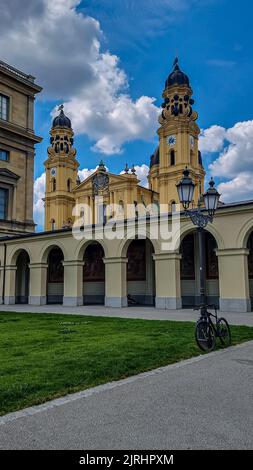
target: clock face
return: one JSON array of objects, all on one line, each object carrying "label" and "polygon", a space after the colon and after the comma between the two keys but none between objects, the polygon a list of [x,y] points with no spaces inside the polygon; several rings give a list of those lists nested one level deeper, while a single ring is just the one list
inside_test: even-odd
[{"label": "clock face", "polygon": [[191,147],[194,147],[194,142],[195,144],[194,137],[192,136],[190,136],[190,143]]},{"label": "clock face", "polygon": [[52,168],[50,172],[52,174],[50,175],[54,177],[56,174],[56,168]]},{"label": "clock face", "polygon": [[176,142],[176,136],[174,135],[170,135],[167,140],[170,147],[175,146]]}]

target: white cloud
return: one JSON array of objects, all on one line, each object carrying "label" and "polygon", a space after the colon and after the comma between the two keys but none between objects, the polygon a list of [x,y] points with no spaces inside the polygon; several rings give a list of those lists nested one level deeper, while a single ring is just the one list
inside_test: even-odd
[{"label": "white cloud", "polygon": [[[0,16],[0,46],[2,59],[38,77],[38,81],[44,88],[44,98],[65,101],[65,108],[71,119],[75,133],[85,134],[94,142],[93,149],[104,154],[119,154],[122,150],[124,143],[137,139],[152,140],[155,134],[159,110],[154,103],[154,98],[142,96],[133,101],[129,93],[127,76],[119,64],[119,58],[108,51],[103,53],[101,49],[101,42],[102,34],[99,22],[93,18],[78,11],[81,0],[36,0],[36,7],[33,0],[24,0],[25,4],[16,0],[9,0],[4,7],[4,17]],[[5,28],[6,23],[11,17],[12,27]]]},{"label": "white cloud", "polygon": [[140,181],[140,185],[147,188],[148,186],[148,181],[147,177],[149,173],[149,167],[145,164],[143,164],[139,166],[137,164],[135,167],[137,176]]},{"label": "white cloud", "polygon": [[[143,165],[136,165],[135,168],[137,178],[141,181],[138,184],[141,186],[148,188],[148,181],[149,167],[145,164],[141,164]],[[124,174],[125,172],[124,170],[120,172],[120,174]]]},{"label": "white cloud", "polygon": [[199,142],[199,147],[202,152],[206,153],[217,152],[221,151],[224,145],[224,141],[226,137],[226,129],[222,127],[217,125],[214,125],[209,128],[205,130],[202,130],[200,135]]},{"label": "white cloud", "polygon": [[[107,155],[114,154],[121,154],[124,143],[139,139],[152,141],[157,127],[157,119],[160,111],[154,104],[155,99],[145,96],[133,101],[129,95],[125,93],[120,93],[121,89],[126,89],[127,85],[127,79],[125,74],[118,66],[119,61],[117,57],[107,53],[101,55],[99,59],[94,66],[96,69],[96,85],[88,88],[84,87],[79,94],[69,100],[65,105],[65,111],[72,120],[72,125],[76,133],[83,133],[87,135],[96,142],[93,147],[93,150]],[[97,90],[99,90],[99,99],[98,94]]]},{"label": "white cloud", "polygon": [[253,199],[253,120],[236,123],[233,127],[228,129],[218,126],[213,126],[203,131],[200,138],[200,147],[203,153],[214,153],[219,152],[219,156],[209,165],[209,170],[211,175],[224,179],[224,182],[220,183],[218,188],[222,195],[222,200],[226,202],[231,201],[235,201],[249,199]]},{"label": "white cloud", "polygon": [[217,189],[222,195],[221,200],[224,202],[241,201],[251,199],[253,199],[253,172],[245,172],[238,175],[238,176],[228,182],[224,182],[218,185]]},{"label": "white cloud", "polygon": [[226,131],[225,138],[228,143],[223,150],[217,159],[209,166],[210,170],[214,176],[229,178],[233,178],[237,177],[239,173],[244,173],[245,171],[249,171],[253,172],[253,121],[246,121],[244,122],[239,122]]},{"label": "white cloud", "polygon": [[[25,0],[25,6],[23,1],[9,0],[2,9],[5,13],[0,19],[1,34],[0,38],[1,58],[24,71],[35,75],[44,88],[44,97],[54,99],[62,99],[70,97],[84,86],[88,86],[94,79],[93,63],[99,55],[99,39],[101,35],[99,23],[93,18],[78,14],[75,8],[80,2],[80,0],[32,0]],[[12,27],[2,29],[7,18],[12,18]]]},{"label": "white cloud", "polygon": [[81,182],[88,178],[88,177],[96,171],[97,167],[94,169],[89,169],[85,168],[81,170],[78,171],[78,175],[81,181]]},{"label": "white cloud", "polygon": [[46,183],[45,173],[43,173],[35,180],[34,185],[34,220],[36,224],[40,227],[44,227],[44,203],[42,199],[45,197],[45,181]]}]

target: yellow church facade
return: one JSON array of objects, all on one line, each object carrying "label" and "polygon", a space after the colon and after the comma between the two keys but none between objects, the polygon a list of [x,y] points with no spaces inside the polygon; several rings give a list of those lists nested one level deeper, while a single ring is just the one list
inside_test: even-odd
[{"label": "yellow church facade", "polygon": [[70,120],[64,113],[62,105],[60,109],[60,113],[53,121],[50,133],[50,146],[48,150],[48,158],[45,162],[46,180],[45,209],[45,230],[59,229],[72,225],[76,217],[81,216],[76,212],[73,216],[73,209],[77,205],[82,209],[82,204],[91,208],[91,216],[86,218],[84,213],[84,224],[99,223],[104,217],[108,218],[112,214],[111,205],[120,206],[116,217],[127,218],[134,216],[133,209],[129,206],[157,204],[168,212],[178,200],[176,184],[181,178],[186,165],[197,188],[192,203],[193,207],[197,205],[199,196],[204,192],[204,179],[205,173],[202,163],[201,155],[198,148],[198,138],[200,130],[196,122],[198,117],[197,113],[193,109],[192,91],[187,75],[181,71],[176,58],[173,70],[166,81],[163,96],[163,110],[159,119],[160,126],[158,130],[159,145],[151,159],[148,181],[149,187],[145,188],[139,186],[134,166],[130,169],[126,166],[124,173],[120,175],[108,173],[102,161],[95,174],[91,176],[81,183],[78,179],[78,172],[79,164],[74,146],[74,133],[72,129]]},{"label": "yellow church facade", "polygon": [[[151,305],[161,309],[177,309],[199,304],[199,250],[196,230],[179,206],[176,186],[186,165],[195,184],[192,208],[196,207],[204,191],[205,172],[198,146],[199,128],[189,79],[175,59],[173,69],[165,83],[158,133],[159,145],[151,157],[147,188],[140,186],[135,169],[126,167],[123,173],[118,175],[109,172],[101,161],[96,171],[81,183],[78,177],[79,163],[74,144],[74,132],[62,106],[53,122],[50,134],[50,144],[45,165],[46,179],[45,204],[45,231],[40,233],[26,233],[0,239],[0,289],[1,301],[6,304],[27,303],[32,305],[61,304],[67,307],[95,304],[121,308],[133,305]],[[207,301],[218,303],[222,311],[250,312],[253,292],[253,200],[240,203],[220,204],[216,212],[214,221],[207,226],[205,233],[205,272]],[[173,233],[173,240],[167,235]]]}]

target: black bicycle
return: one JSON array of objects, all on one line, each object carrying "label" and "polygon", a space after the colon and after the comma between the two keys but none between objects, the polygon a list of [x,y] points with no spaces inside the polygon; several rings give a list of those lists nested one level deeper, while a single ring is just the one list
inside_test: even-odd
[{"label": "black bicycle", "polygon": [[[231,345],[231,334],[229,324],[225,318],[218,318],[217,311],[217,307],[214,305],[205,305],[205,315],[202,315],[196,324],[195,331],[195,338],[197,343],[199,347],[202,351],[213,351],[216,345],[216,338],[220,338],[221,345],[223,348],[227,347]],[[215,313],[214,314],[208,311],[207,308],[213,308]],[[199,310],[203,309],[203,306],[193,309],[195,310]],[[215,323],[213,322],[211,317],[215,318]]]}]

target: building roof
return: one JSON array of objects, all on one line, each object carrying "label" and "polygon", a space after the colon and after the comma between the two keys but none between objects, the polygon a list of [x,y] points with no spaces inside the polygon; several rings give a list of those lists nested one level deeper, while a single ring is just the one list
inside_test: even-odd
[{"label": "building roof", "polygon": [[32,89],[34,93],[39,93],[42,89],[40,86],[35,83],[35,77],[31,75],[25,74],[25,73],[10,65],[0,60],[0,72],[2,72],[15,79]]},{"label": "building roof", "polygon": [[173,71],[170,74],[167,79],[165,83],[165,88],[167,88],[176,85],[187,85],[188,87],[190,86],[188,77],[180,68],[178,62],[178,58],[176,58],[173,65],[174,67]]},{"label": "building roof", "polygon": [[159,145],[155,150],[153,155],[151,155],[150,160],[150,168],[155,165],[159,164],[160,160],[160,152]]},{"label": "building roof", "polygon": [[53,128],[57,127],[61,127],[70,128],[71,130],[72,124],[71,126],[71,121],[65,114],[63,110],[63,105],[59,106],[60,114],[53,119],[52,126]]}]

